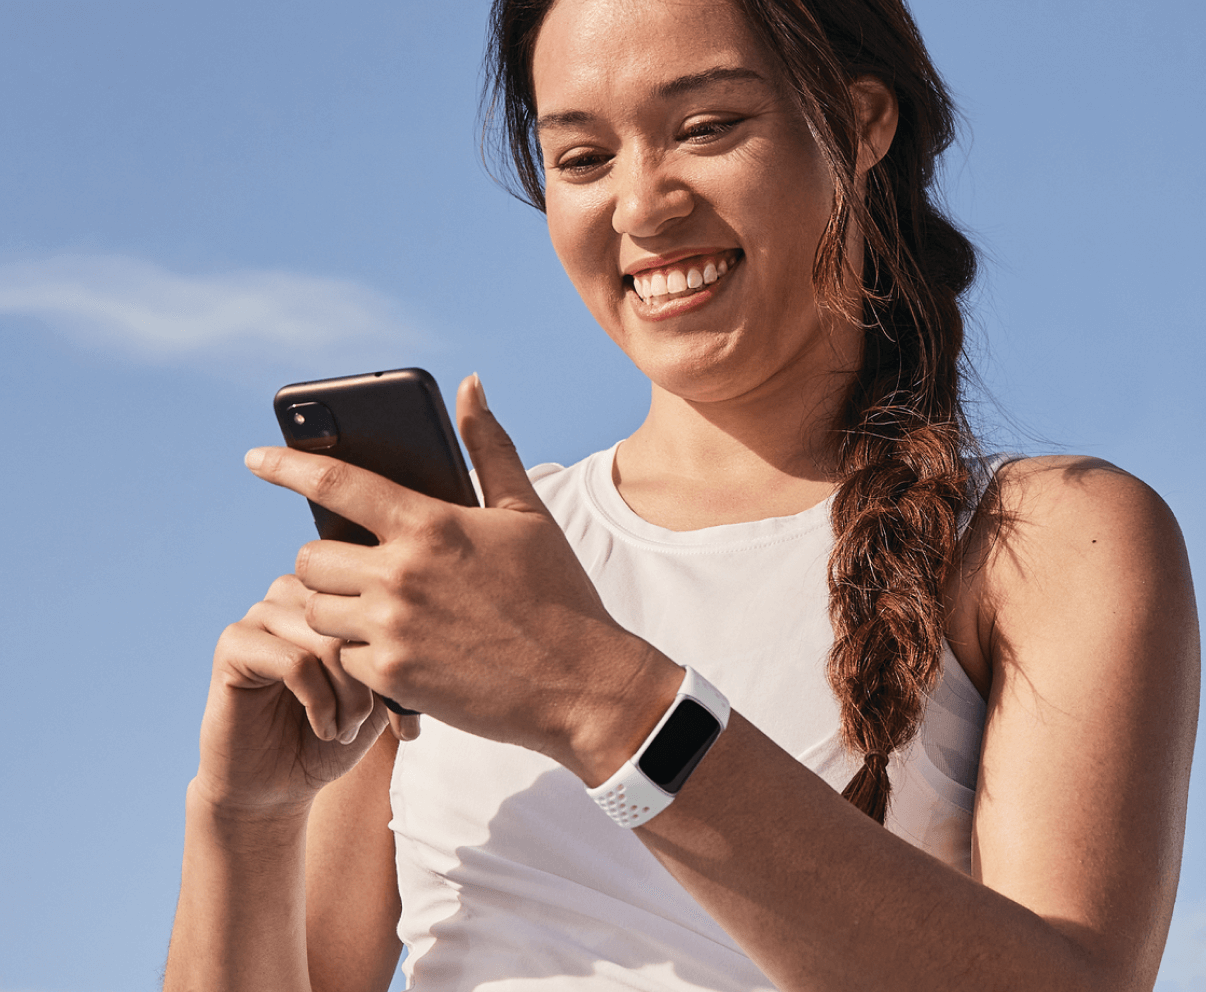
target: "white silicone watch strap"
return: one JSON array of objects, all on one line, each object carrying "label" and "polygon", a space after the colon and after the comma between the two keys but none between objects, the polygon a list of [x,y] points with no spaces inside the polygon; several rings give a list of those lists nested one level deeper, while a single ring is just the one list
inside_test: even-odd
[{"label": "white silicone watch strap", "polygon": [[636,763],[662,729],[683,698],[692,698],[715,716],[722,731],[727,725],[730,712],[730,703],[715,687],[690,667],[685,667],[683,680],[673,702],[634,755],[610,778],[598,787],[586,790],[588,794],[618,825],[631,829],[646,822],[669,806],[675,796],[661,789],[642,772]]}]

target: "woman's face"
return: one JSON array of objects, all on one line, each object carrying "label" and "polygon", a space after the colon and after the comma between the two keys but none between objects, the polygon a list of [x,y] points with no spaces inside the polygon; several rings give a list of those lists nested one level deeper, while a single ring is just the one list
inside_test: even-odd
[{"label": "woman's face", "polygon": [[829,219],[833,186],[811,134],[780,93],[769,58],[736,12],[724,0],[558,0],[541,27],[532,61],[539,135],[545,165],[547,212],[552,242],[569,275],[595,318],[655,385],[692,401],[723,401],[857,364],[856,332],[821,319],[810,278],[817,245]]}]

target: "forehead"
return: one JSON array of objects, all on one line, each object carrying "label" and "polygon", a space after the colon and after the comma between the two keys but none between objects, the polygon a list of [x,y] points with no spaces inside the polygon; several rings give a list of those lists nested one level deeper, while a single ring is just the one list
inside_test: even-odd
[{"label": "forehead", "polygon": [[532,64],[534,92],[539,114],[575,109],[577,103],[603,101],[623,106],[654,92],[665,94],[667,82],[719,68],[751,69],[769,81],[774,73],[766,54],[738,11],[726,0],[558,0],[545,18],[537,38]]}]

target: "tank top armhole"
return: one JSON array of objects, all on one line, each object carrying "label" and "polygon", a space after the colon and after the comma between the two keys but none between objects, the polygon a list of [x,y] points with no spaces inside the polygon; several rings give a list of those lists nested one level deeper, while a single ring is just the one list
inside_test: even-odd
[{"label": "tank top armhole", "polygon": [[959,517],[958,526],[959,538],[965,537],[991,483],[1001,468],[1010,463],[1022,460],[1028,456],[1015,452],[999,452],[988,455],[971,458],[968,463],[970,498]]}]

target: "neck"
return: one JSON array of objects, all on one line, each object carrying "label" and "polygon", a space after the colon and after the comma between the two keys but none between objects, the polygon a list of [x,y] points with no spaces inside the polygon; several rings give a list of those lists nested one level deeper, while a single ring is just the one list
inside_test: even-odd
[{"label": "neck", "polygon": [[808,376],[781,376],[740,397],[710,402],[691,401],[653,385],[650,413],[643,424],[618,450],[614,472],[621,497],[644,519],[676,531],[795,514],[819,503],[833,491],[837,477],[835,424],[855,373],[829,370]]}]

